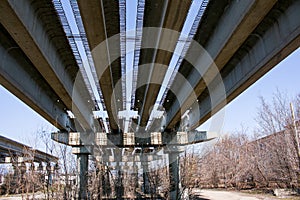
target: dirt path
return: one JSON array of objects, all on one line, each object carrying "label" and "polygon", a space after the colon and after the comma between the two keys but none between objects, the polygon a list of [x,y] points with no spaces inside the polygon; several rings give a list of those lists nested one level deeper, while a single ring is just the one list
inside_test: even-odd
[{"label": "dirt path", "polygon": [[197,190],[193,191],[195,195],[195,200],[273,200],[277,198],[267,197],[268,196],[254,195],[246,194],[233,191],[226,191],[208,190]]},{"label": "dirt path", "polygon": [[[10,195],[8,196],[0,196],[0,200],[19,200],[26,199],[25,195],[24,194],[22,199],[22,195]],[[42,194],[35,194],[35,199],[45,199],[45,196]],[[29,195],[29,199],[33,199],[33,198],[32,194],[30,197]]]}]

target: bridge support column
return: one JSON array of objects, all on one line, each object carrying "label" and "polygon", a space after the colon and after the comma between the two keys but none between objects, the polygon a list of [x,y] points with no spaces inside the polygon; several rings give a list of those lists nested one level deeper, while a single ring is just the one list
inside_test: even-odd
[{"label": "bridge support column", "polygon": [[169,199],[174,200],[178,199],[179,197],[179,184],[180,180],[179,173],[179,160],[178,153],[172,152],[170,152],[169,155],[169,182],[170,180],[169,187]]},{"label": "bridge support column", "polygon": [[107,196],[111,195],[112,189],[111,190],[110,176],[108,167],[107,166],[109,165],[105,166],[105,169],[103,177],[104,183],[103,181],[104,188],[103,193],[106,197]]},{"label": "bridge support column", "polygon": [[79,153],[81,154],[77,154],[77,163],[78,175],[77,179],[78,187],[78,199],[80,200],[84,199],[88,199],[87,194],[87,190],[88,178],[87,174],[88,170],[88,154]]},{"label": "bridge support column", "polygon": [[53,177],[52,178],[53,173],[52,175],[51,165],[50,162],[47,162],[46,169],[47,177],[48,175],[47,183],[48,187],[50,185],[52,185]]},{"label": "bridge support column", "polygon": [[122,178],[123,180],[123,174],[121,166],[122,156],[122,151],[120,149],[116,149],[115,152],[116,155],[115,155],[117,163],[116,165],[117,169],[117,182],[115,186],[115,190],[117,199],[122,199],[123,197],[124,191],[123,182]]},{"label": "bridge support column", "polygon": [[143,174],[143,190],[144,194],[149,194],[150,192],[150,186],[149,179],[148,174],[149,176],[148,172],[149,168],[148,170],[148,161],[144,161],[142,162]]},{"label": "bridge support column", "polygon": [[[13,190],[8,192],[18,193],[19,192],[17,188],[19,188],[18,185],[19,187],[18,182],[18,180],[22,180],[20,178],[20,171],[18,165],[18,163],[14,163],[13,161],[12,165],[13,169],[13,178],[11,182],[9,184],[11,185],[9,185],[11,189],[9,190]],[[14,185],[14,187],[12,187],[10,186]]]},{"label": "bridge support column", "polygon": [[133,165],[134,169],[134,173],[135,179],[134,178],[136,191],[137,194],[137,190],[139,187],[139,175],[137,163],[134,163]]}]

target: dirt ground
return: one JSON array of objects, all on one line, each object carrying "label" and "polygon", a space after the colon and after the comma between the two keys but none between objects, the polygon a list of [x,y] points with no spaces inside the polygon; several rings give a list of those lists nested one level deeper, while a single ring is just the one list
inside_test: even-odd
[{"label": "dirt ground", "polygon": [[233,191],[210,190],[201,190],[197,189],[192,192],[195,194],[194,200],[279,200],[277,199],[286,200],[295,200],[299,199],[300,200],[300,197],[291,197],[281,198],[270,195],[264,194],[250,194]]},{"label": "dirt ground", "polygon": [[[0,200],[21,200],[26,199],[26,197],[24,194],[22,199],[22,195],[18,194],[20,195],[14,195],[4,196],[0,196]],[[42,194],[35,194],[34,199],[45,199],[45,196]],[[33,199],[33,198],[32,194],[30,197],[29,195],[29,199]]]},{"label": "dirt ground", "polygon": [[200,198],[196,198],[194,199],[209,200],[246,200],[259,200],[258,198],[251,196],[250,196],[240,193],[228,191],[223,191],[205,190],[201,190],[194,193]]}]

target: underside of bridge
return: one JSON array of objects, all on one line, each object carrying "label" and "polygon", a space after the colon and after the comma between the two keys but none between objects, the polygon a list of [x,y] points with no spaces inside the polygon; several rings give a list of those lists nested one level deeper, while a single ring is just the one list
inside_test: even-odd
[{"label": "underside of bridge", "polygon": [[[87,199],[86,189],[87,181],[86,172],[88,167],[89,153],[95,159],[105,163],[113,162],[122,163],[122,149],[131,148],[141,148],[143,152],[151,148],[151,156],[161,150],[169,156],[170,190],[171,199],[178,199],[178,156],[183,146],[206,141],[217,137],[208,131],[200,131],[194,130],[216,113],[291,53],[300,46],[299,0],[251,0],[247,1],[229,0],[220,1],[216,0],[193,1],[189,0],[174,1],[160,0],[134,0],[134,10],[127,0],[114,1],[108,0],[22,0],[2,0],[0,6],[0,83],[7,89],[60,130],[51,136],[55,140],[73,147],[73,153],[77,154],[79,167],[78,199]],[[140,156],[140,163],[147,163],[149,155]],[[220,127],[223,121],[216,121],[212,124]],[[109,157],[108,150],[113,152]]]}]

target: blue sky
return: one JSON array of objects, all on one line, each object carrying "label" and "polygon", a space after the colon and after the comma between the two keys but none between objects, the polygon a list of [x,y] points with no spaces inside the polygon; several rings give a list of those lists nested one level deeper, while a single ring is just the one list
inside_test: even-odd
[{"label": "blue sky", "polygon": [[26,144],[31,145],[31,141],[33,141],[35,136],[35,132],[42,127],[51,127],[51,124],[50,124],[38,114],[4,88],[0,86],[0,118],[1,123],[0,128],[0,134],[11,139],[26,143]]}]

